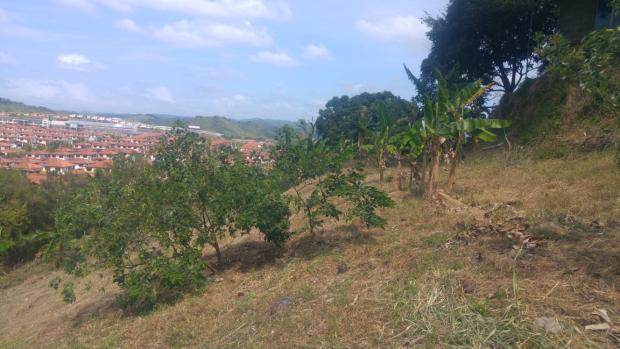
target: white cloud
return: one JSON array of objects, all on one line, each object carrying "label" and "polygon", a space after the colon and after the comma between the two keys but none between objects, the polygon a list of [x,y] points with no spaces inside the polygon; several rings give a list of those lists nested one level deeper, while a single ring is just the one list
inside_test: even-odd
[{"label": "white cloud", "polygon": [[47,80],[25,79],[8,79],[5,93],[9,93],[13,97],[18,99],[33,98],[44,100],[55,100],[59,98],[80,101],[85,101],[89,99],[90,93],[88,87],[82,83],[72,83],[62,80]]},{"label": "white cloud", "polygon": [[262,51],[250,57],[253,61],[261,63],[266,63],[274,65],[283,66],[293,66],[297,65],[297,61],[286,53],[284,52],[280,52]]},{"label": "white cloud", "polygon": [[59,67],[66,69],[82,71],[91,71],[103,69],[105,67],[100,63],[94,62],[84,55],[74,53],[72,54],[66,54],[58,56],[56,61]]},{"label": "white cloud", "polygon": [[116,27],[127,31],[134,32],[138,33],[143,31],[143,29],[136,23],[133,20],[129,19],[122,19],[124,20],[117,21],[115,24]]},{"label": "white cloud", "polygon": [[15,59],[11,56],[3,52],[0,52],[0,65],[12,65],[16,63]]},{"label": "white cloud", "polygon": [[428,45],[428,39],[426,33],[429,29],[420,19],[414,16],[399,16],[399,15],[372,22],[365,20],[361,20],[357,21],[356,26],[358,30],[371,37],[379,40],[392,41],[397,41],[408,45],[417,47],[422,46],[424,47]]},{"label": "white cloud", "polygon": [[305,58],[310,59],[334,59],[333,55],[332,54],[329,49],[322,45],[308,45],[305,49],[304,56]]},{"label": "white cloud", "polygon": [[259,18],[278,19],[282,20],[291,18],[291,9],[287,2],[283,0],[54,0],[57,4],[87,12],[96,12],[98,4],[106,6],[118,11],[127,13],[132,11],[137,8],[143,8],[167,12],[174,12],[196,16],[200,16],[222,18]]},{"label": "white cloud", "polygon": [[88,0],[55,0],[55,2],[61,5],[68,7],[74,8],[82,11],[89,12],[93,12],[96,10],[96,6],[91,2]]},{"label": "white cloud", "polygon": [[176,102],[174,98],[171,94],[167,87],[163,86],[148,88],[146,92],[145,96],[149,98],[168,103],[174,103]]},{"label": "white cloud", "polygon": [[227,44],[248,44],[254,46],[267,46],[272,44],[273,40],[264,28],[256,27],[247,21],[238,26],[220,23],[215,23],[202,20],[183,20],[168,24],[156,29],[152,31],[153,36],[161,40],[166,41],[184,47],[194,47],[192,48],[221,46]]},{"label": "white cloud", "polygon": [[287,19],[291,17],[291,11],[287,2],[280,0],[171,0],[100,0],[106,5],[121,11],[127,12],[139,7],[169,12],[176,12],[199,16],[204,16],[224,18],[258,18]]},{"label": "white cloud", "polygon": [[116,10],[122,12],[130,12],[133,10],[132,9],[131,5],[126,2],[128,1],[122,0],[100,0],[103,4]]}]

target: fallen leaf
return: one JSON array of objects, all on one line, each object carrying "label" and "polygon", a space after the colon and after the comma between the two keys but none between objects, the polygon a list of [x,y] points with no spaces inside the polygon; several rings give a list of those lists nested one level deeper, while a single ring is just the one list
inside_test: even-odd
[{"label": "fallen leaf", "polygon": [[585,326],[586,331],[587,330],[598,331],[606,331],[610,329],[610,325],[607,323],[601,323],[597,324],[593,324]]},{"label": "fallen leaf", "polygon": [[593,315],[597,316],[607,323],[611,325],[612,324],[611,320],[608,315],[607,311],[604,309],[597,309],[590,314]]}]

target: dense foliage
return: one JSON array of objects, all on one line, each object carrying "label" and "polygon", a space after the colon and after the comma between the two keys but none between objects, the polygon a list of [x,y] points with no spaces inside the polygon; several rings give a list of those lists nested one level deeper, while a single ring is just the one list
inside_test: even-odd
[{"label": "dense foliage", "polygon": [[70,176],[59,178],[51,178],[45,185],[39,186],[33,184],[21,173],[5,169],[0,169],[0,263],[7,264],[12,264],[29,260],[48,239],[47,231],[52,228],[54,223],[53,212],[64,199],[71,197],[72,192],[80,185],[81,179]]},{"label": "dense foliage", "polygon": [[[547,72],[559,76],[562,80],[579,85],[582,91],[594,99],[593,105],[605,114],[616,117],[620,125],[620,75],[618,69],[620,65],[620,27],[613,29],[604,29],[593,32],[588,35],[578,45],[571,45],[565,38],[560,35],[539,38],[540,42],[539,53],[548,63]],[[620,168],[620,146],[617,144],[617,163]],[[616,9],[620,8],[618,3]]]},{"label": "dense foliage", "polygon": [[459,82],[466,81],[481,80],[484,85],[496,80],[499,91],[510,93],[514,91],[531,70],[536,69],[536,57],[533,50],[536,46],[535,33],[551,34],[557,27],[557,2],[550,0],[451,0],[444,16],[428,17],[424,21],[432,28],[427,35],[433,44],[430,54],[422,63],[418,102],[422,102],[423,96],[431,93],[435,86],[436,77],[436,69],[446,73],[456,69],[455,77]]},{"label": "dense foliage", "polygon": [[346,96],[334,97],[326,103],[325,108],[320,110],[316,123],[317,134],[330,145],[335,146],[342,143],[357,144],[359,148],[365,143],[366,129],[372,128],[380,123],[380,117],[382,109],[393,121],[402,119],[409,120],[414,119],[417,114],[417,108],[412,103],[394,95],[390,91],[380,93],[364,93],[351,97]]}]

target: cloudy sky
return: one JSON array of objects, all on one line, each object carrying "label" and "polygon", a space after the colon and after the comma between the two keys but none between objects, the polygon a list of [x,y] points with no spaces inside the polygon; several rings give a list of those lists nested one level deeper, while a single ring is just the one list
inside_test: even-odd
[{"label": "cloudy sky", "polygon": [[260,117],[295,120],[301,118],[311,119],[331,96],[388,90],[409,99],[414,91],[403,72],[402,62],[416,70],[430,48],[425,35],[427,29],[419,20],[426,13],[440,14],[448,1],[408,0],[147,0],[0,0],[0,97],[61,109],[98,112],[161,113],[189,116],[218,114],[236,118]]}]

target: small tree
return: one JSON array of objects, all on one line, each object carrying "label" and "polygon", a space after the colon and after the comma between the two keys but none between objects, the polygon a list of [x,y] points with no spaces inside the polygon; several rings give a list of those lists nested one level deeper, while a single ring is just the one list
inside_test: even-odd
[{"label": "small tree", "polygon": [[[280,245],[286,240],[288,225],[288,210],[284,210],[287,206],[264,171],[256,167],[246,166],[240,154],[223,151],[210,151],[206,140],[195,134],[180,130],[160,147],[154,166],[161,173],[162,180],[170,187],[180,186],[180,189],[187,192],[184,199],[190,206],[187,210],[190,221],[198,233],[198,243],[209,243],[215,249],[219,265],[223,262],[219,240],[225,236],[238,232],[247,233],[254,227],[261,229],[268,240]],[[264,217],[272,217],[272,221],[263,223]],[[277,218],[274,213],[280,214]],[[265,210],[271,210],[266,214]]]},{"label": "small tree", "polygon": [[[276,161],[275,175],[280,178],[283,187],[291,187],[293,192],[292,201],[299,212],[303,212],[306,219],[306,227],[312,236],[324,223],[326,218],[338,219],[343,215],[349,219],[360,218],[367,226],[383,226],[384,220],[376,214],[375,209],[382,207],[390,207],[393,203],[386,194],[362,183],[364,178],[359,166],[347,170],[343,169],[343,164],[351,151],[339,152],[334,151],[326,145],[325,140],[318,140],[314,137],[315,129],[312,123],[301,122],[302,133],[295,136],[290,128],[282,130],[274,151],[274,157]],[[341,198],[346,200],[349,207],[348,211],[343,213],[334,202],[334,198]]]},{"label": "small tree", "polygon": [[185,292],[200,288],[205,282],[204,270],[209,267],[203,256],[203,247],[208,243],[217,247],[218,262],[222,259],[217,240],[225,235],[248,232],[254,228],[262,232],[268,240],[281,245],[287,237],[289,211],[288,204],[266,174],[257,168],[252,168],[227,156],[207,153],[206,142],[197,136],[178,129],[162,140],[152,166],[139,158],[117,159],[110,171],[100,173],[84,191],[78,200],[70,201],[57,212],[56,230],[49,251],[68,269],[76,273],[96,268],[109,268],[113,271],[114,281],[125,291],[119,299],[123,305],[132,310],[148,310],[163,301],[174,300]]}]

